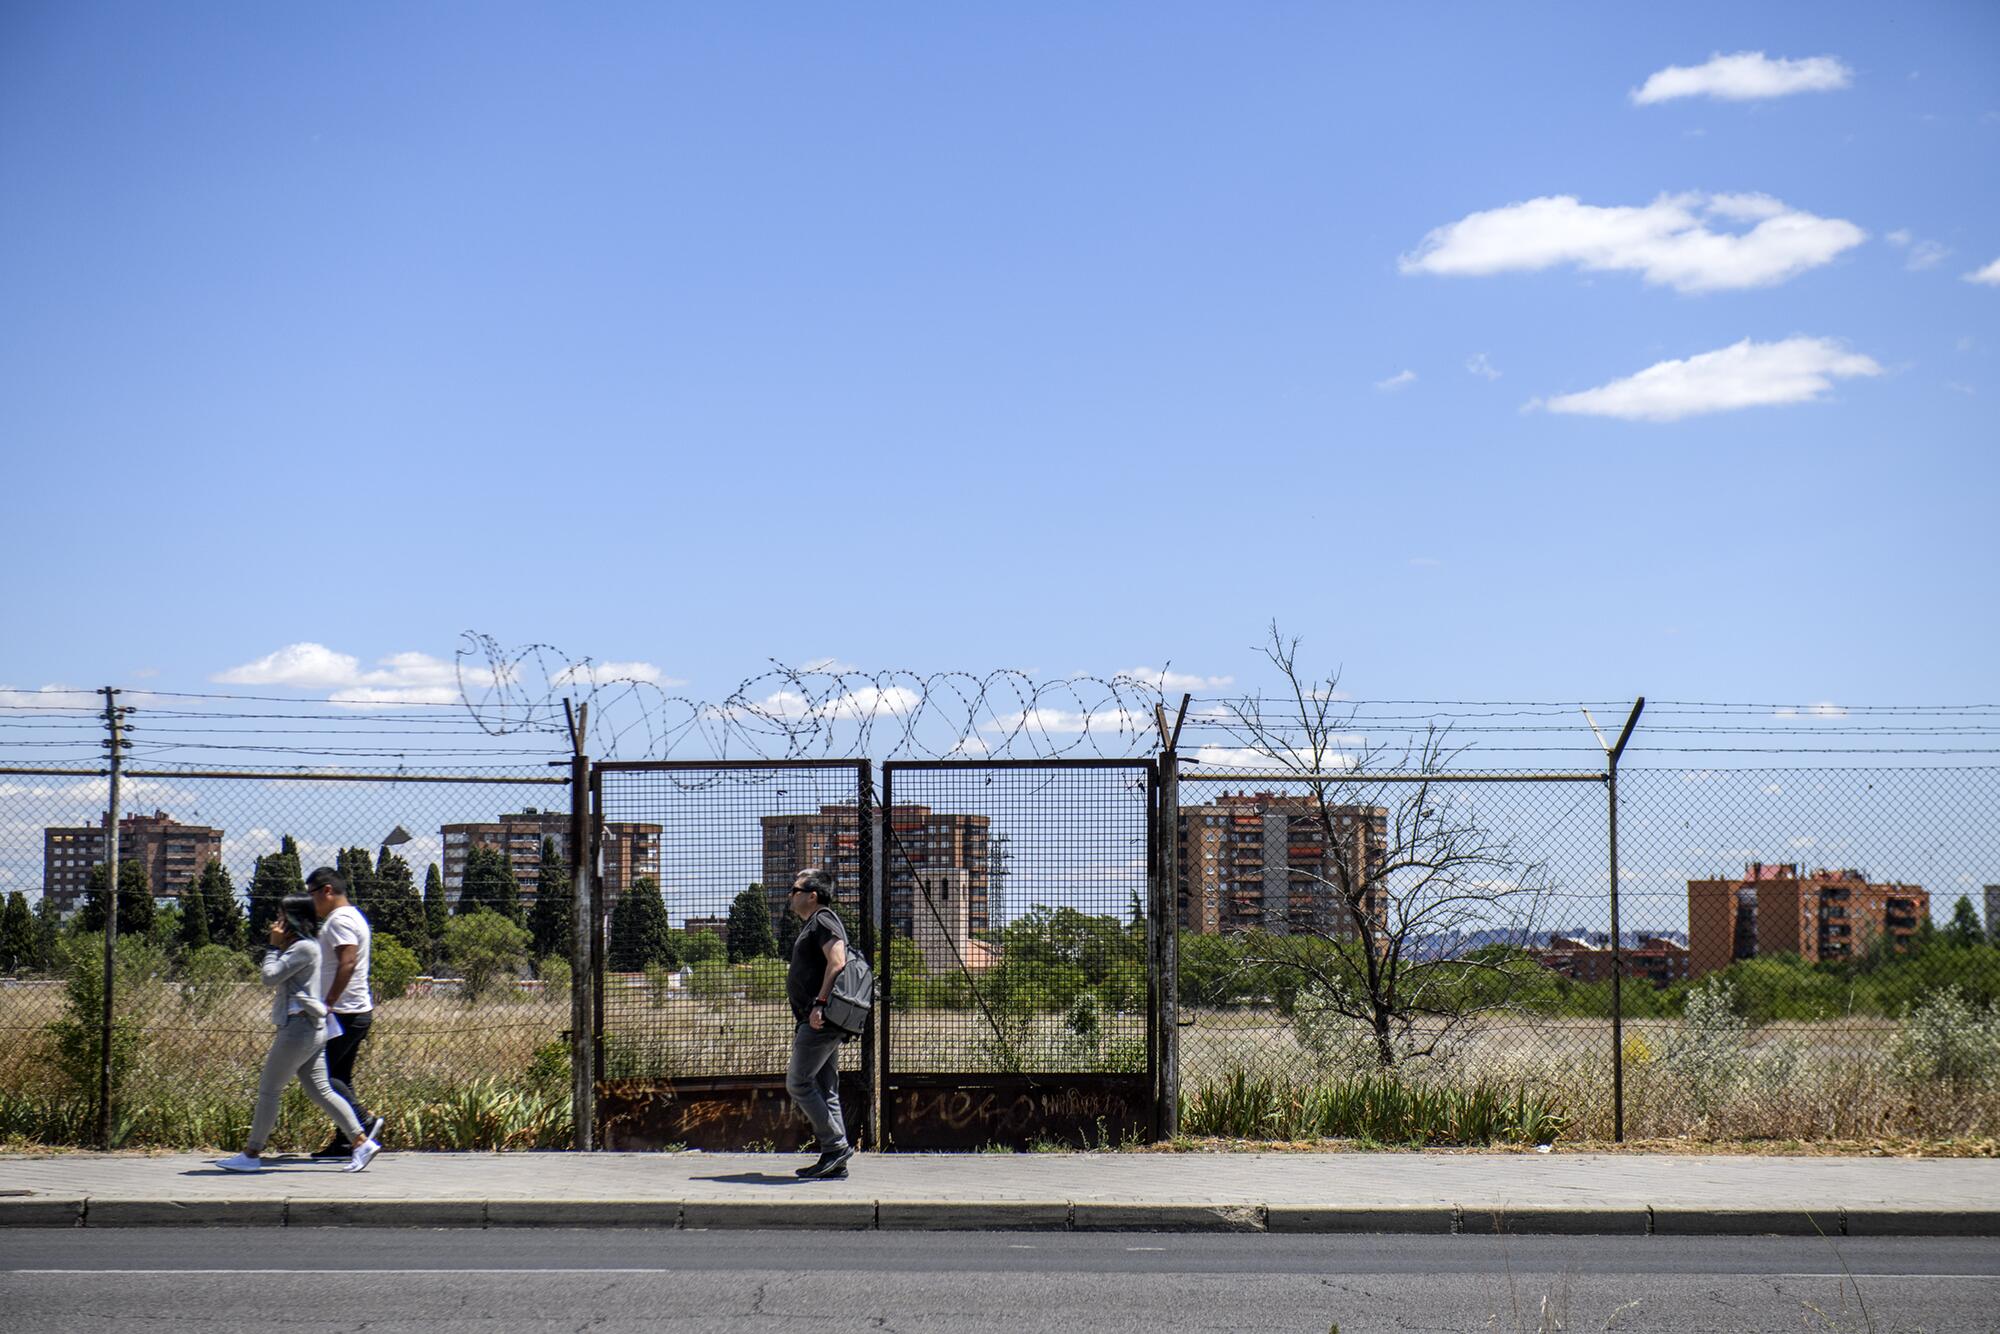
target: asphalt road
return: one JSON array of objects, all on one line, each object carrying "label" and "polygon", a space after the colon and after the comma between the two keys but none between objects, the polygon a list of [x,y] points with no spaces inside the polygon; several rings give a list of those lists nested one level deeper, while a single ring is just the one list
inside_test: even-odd
[{"label": "asphalt road", "polygon": [[1950,1331],[2000,1329],[2000,1246],[1989,1240],[1186,1235],[1162,1234],[715,1232],[541,1229],[9,1230],[0,1233],[0,1331],[301,1332],[572,1331],[605,1334],[651,1329],[747,1331],[1168,1330],[1399,1330]]}]

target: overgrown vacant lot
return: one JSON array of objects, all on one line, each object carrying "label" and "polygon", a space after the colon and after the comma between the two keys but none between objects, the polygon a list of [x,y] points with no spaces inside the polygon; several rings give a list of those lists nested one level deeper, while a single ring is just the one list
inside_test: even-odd
[{"label": "overgrown vacant lot", "polygon": [[[1609,1020],[1506,1014],[1489,1016],[1387,1076],[1365,1058],[1365,1043],[1268,1006],[1191,1008],[1179,1030],[1184,1128],[1190,1134],[1254,1139],[1367,1138],[1385,1142],[1470,1143],[1610,1139],[1612,1126]],[[1626,1135],[1638,1139],[1823,1141],[2000,1137],[2000,1019],[1947,988],[1902,1018],[1749,1023],[1725,986],[1695,992],[1681,1017],[1625,1021]],[[443,992],[385,1001],[357,1073],[371,1104],[390,1118],[393,1143],[404,1148],[555,1148],[568,1144],[567,995],[508,989],[474,1001]],[[203,988],[153,979],[120,990],[116,1135],[128,1147],[235,1147],[246,1135],[258,1070],[269,1042],[268,993],[253,984]],[[1144,1014],[1076,1004],[1061,1011],[914,1009],[892,1017],[895,1064],[906,1071],[1103,1071],[1144,1069]],[[792,1023],[783,1002],[735,992],[698,997],[615,977],[607,991],[606,1074],[618,1077],[782,1072]],[[17,1144],[93,1143],[94,1024],[74,1024],[62,983],[0,986],[0,1140]],[[322,1116],[295,1090],[288,1095],[275,1144],[292,1149],[315,1147],[327,1134]]]}]

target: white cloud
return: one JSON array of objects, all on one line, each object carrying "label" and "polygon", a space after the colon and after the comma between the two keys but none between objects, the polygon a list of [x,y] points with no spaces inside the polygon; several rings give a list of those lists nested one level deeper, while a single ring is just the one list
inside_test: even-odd
[{"label": "white cloud", "polygon": [[1640,106],[1686,97],[1703,96],[1732,101],[1772,98],[1798,93],[1840,90],[1851,85],[1852,71],[1834,56],[1819,56],[1799,59],[1771,58],[1760,52],[1740,52],[1728,55],[1716,53],[1704,64],[1690,67],[1670,66],[1653,73],[1640,88],[1630,91],[1631,101]]},{"label": "white cloud", "polygon": [[1415,382],[1419,378],[1413,370],[1405,369],[1392,376],[1374,383],[1374,387],[1378,390],[1386,392],[1393,392],[1398,391]]},{"label": "white cloud", "polygon": [[1979,269],[1963,275],[1966,281],[1982,284],[2000,286],[2000,257]]},{"label": "white cloud", "polygon": [[1501,378],[1502,373],[1492,366],[1486,353],[1475,353],[1466,363],[1466,368],[1469,373],[1480,376],[1490,381]]},{"label": "white cloud", "polygon": [[1204,689],[1226,687],[1235,683],[1232,676],[1204,676],[1174,672],[1170,669],[1156,669],[1143,666],[1116,673],[1117,677],[1139,681],[1164,693],[1173,691],[1192,692]]},{"label": "white cloud", "polygon": [[[214,675],[211,679],[220,684],[286,687],[305,690],[332,690],[327,702],[351,708],[397,703],[449,704],[459,699],[460,670],[454,663],[417,651],[398,652],[379,659],[376,667],[363,671],[357,658],[312,641],[290,644],[263,657]],[[496,674],[488,668],[467,666],[462,672],[466,684],[485,687],[497,684]]]},{"label": "white cloud", "polygon": [[1889,244],[1900,248],[1910,245],[1913,239],[1913,234],[1907,229],[1898,229],[1885,233],[1883,239]]},{"label": "white cloud", "polygon": [[[1296,747],[1288,755],[1284,752],[1269,753],[1251,748],[1234,748],[1205,744],[1197,749],[1192,758],[1196,765],[1216,770],[1267,770],[1277,773],[1314,771],[1311,750]],[[1322,771],[1353,769],[1358,762],[1357,756],[1345,753],[1331,752],[1325,756]],[[1198,768],[1193,772],[1199,777]]]},{"label": "white cloud", "polygon": [[[1401,272],[1453,276],[1480,276],[1512,271],[1537,271],[1567,263],[1589,271],[1638,271],[1649,284],[1670,286],[1687,293],[1770,286],[1829,262],[1866,239],[1867,232],[1852,223],[1795,210],[1769,196],[1688,193],[1662,196],[1642,207],[1586,205],[1571,195],[1543,197],[1481,212],[1432,230],[1414,252],[1400,258]],[[1748,224],[1748,230],[1728,230],[1711,224]]]},{"label": "white cloud", "polygon": [[1148,716],[1113,706],[1088,712],[1036,706],[1022,712],[1002,715],[982,725],[985,731],[1010,733],[1018,731],[1047,735],[1083,734],[1086,730],[1096,735],[1151,735],[1157,730],[1154,720]]},{"label": "white cloud", "polygon": [[94,691],[61,684],[48,684],[33,690],[28,690],[0,685],[0,705],[35,708],[62,708],[92,710],[101,708],[102,700]]},{"label": "white cloud", "polygon": [[1906,268],[1911,271],[1924,271],[1935,267],[1951,253],[1950,248],[1934,240],[1919,240],[1909,229],[1899,229],[1884,234],[1884,241],[1900,249],[1907,248]]},{"label": "white cloud", "polygon": [[1846,709],[1831,702],[1821,702],[1800,708],[1786,707],[1774,711],[1773,717],[1782,719],[1815,718],[1837,719],[1847,717],[1849,713]]},{"label": "white cloud", "polygon": [[550,678],[552,684],[557,686],[578,683],[600,684],[610,682],[637,682],[664,687],[686,685],[686,681],[669,677],[656,665],[642,661],[583,662],[561,670]]},{"label": "white cloud", "polygon": [[1552,412],[1665,422],[1710,412],[1811,401],[1828,391],[1834,378],[1877,375],[1883,369],[1870,357],[1849,351],[1833,339],[1797,337],[1773,343],[1754,343],[1747,339],[1729,347],[1687,358],[1661,362],[1633,375],[1590,390],[1552,397],[1539,404]]}]

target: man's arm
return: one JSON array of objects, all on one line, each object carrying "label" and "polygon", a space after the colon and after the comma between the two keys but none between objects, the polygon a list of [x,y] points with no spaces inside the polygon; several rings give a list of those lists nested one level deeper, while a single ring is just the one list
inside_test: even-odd
[{"label": "man's arm", "polygon": [[336,963],[331,982],[324,997],[325,1002],[330,1008],[337,997],[343,993],[352,977],[358,962],[358,943],[345,943],[337,946],[335,950]]},{"label": "man's arm", "polygon": [[816,1030],[820,1029],[824,1022],[823,1008],[831,992],[835,977],[844,967],[847,959],[845,944],[842,940],[835,938],[829,940],[823,948],[827,964],[819,995],[816,999],[809,1015],[809,1025]]}]

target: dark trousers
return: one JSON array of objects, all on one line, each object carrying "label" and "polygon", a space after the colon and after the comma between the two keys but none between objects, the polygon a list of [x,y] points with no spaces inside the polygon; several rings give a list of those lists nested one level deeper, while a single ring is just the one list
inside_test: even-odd
[{"label": "dark trousers", "polygon": [[[372,1023],[372,1010],[352,1014],[340,1013],[336,1016],[343,1030],[340,1036],[328,1040],[325,1050],[329,1084],[334,1094],[349,1104],[364,1129],[370,1124],[371,1116],[352,1087],[353,1070],[359,1048],[369,1035]],[[345,1135],[337,1133],[337,1139],[345,1140]]]}]

